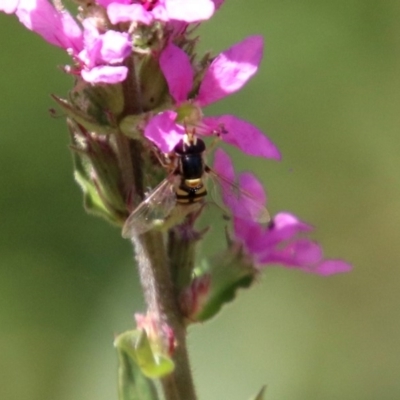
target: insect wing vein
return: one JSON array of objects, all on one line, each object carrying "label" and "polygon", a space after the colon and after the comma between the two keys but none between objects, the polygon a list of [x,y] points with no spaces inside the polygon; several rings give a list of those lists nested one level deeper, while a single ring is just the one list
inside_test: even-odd
[{"label": "insect wing vein", "polygon": [[125,222],[122,232],[122,236],[125,238],[130,238],[135,235],[144,233],[154,227],[156,222],[158,221],[162,223],[172,211],[176,203],[176,196],[173,183],[171,177],[168,177],[159,184],[138,206],[131,214]]},{"label": "insect wing vein", "polygon": [[261,223],[265,223],[269,222],[271,218],[269,212],[262,202],[255,197],[249,192],[243,189],[236,183],[212,170],[211,168],[207,167],[208,176],[212,178],[211,180],[213,184],[211,192],[213,199],[217,205],[225,210],[228,208],[236,217]]}]

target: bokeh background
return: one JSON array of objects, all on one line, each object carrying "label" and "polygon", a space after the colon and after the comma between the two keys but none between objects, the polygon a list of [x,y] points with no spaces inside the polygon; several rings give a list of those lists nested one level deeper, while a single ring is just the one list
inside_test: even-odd
[{"label": "bokeh background", "polygon": [[[238,168],[256,170],[268,188],[271,211],[290,210],[317,227],[314,237],[322,243],[327,257],[342,257],[355,265],[350,274],[324,278],[277,267],[268,269],[252,290],[241,293],[238,300],[209,323],[191,328],[189,340],[194,373],[201,399],[246,399],[267,383],[269,400],[399,399],[400,391],[400,88],[400,3],[395,0],[338,0],[323,2],[316,0],[229,0],[212,20],[203,25],[201,49],[220,51],[250,34],[263,34],[266,39],[265,57],[257,76],[240,92],[208,109],[209,114],[234,113],[260,126],[280,148],[284,156],[282,163],[247,158],[232,150]],[[0,383],[1,400],[116,400],[116,356],[112,346],[113,334],[133,327],[132,313],[143,309],[129,242],[121,240],[119,231],[84,213],[79,189],[73,180],[67,132],[63,119],[50,118],[48,109],[55,106],[48,94],[66,95],[72,80],[56,68],[69,60],[64,54],[21,26],[13,16],[0,15]]]}]

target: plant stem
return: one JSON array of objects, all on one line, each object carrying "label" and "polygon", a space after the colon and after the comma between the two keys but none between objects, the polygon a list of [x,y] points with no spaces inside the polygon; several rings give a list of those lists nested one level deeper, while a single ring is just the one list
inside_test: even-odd
[{"label": "plant stem", "polygon": [[136,252],[136,258],[138,265],[140,278],[144,291],[144,295],[148,308],[148,312],[155,314],[157,320],[161,323],[165,323],[173,330],[177,346],[174,352],[173,357],[175,364],[175,371],[161,381],[166,400],[196,400],[196,396],[190,369],[186,345],[186,330],[176,298],[169,268],[169,262],[164,243],[162,233],[152,231],[142,235],[131,238]]},{"label": "plant stem", "polygon": [[[144,296],[147,306],[147,312],[153,314],[160,325],[165,323],[173,330],[176,346],[173,356],[175,368],[171,374],[161,380],[165,400],[196,400],[196,396],[190,369],[186,345],[186,328],[178,304],[174,286],[171,277],[169,261],[162,233],[153,230],[142,235],[134,236],[132,240],[138,266],[141,283],[144,292]],[[142,144],[138,141],[118,140],[120,154],[125,154],[129,150],[131,161],[123,163],[133,165],[133,176],[128,173],[122,175],[126,177],[125,186],[134,178],[134,192],[138,198],[143,198],[143,168],[142,164],[143,150]],[[125,103],[124,116],[131,115],[137,115],[143,112],[140,85],[136,74],[134,58],[128,58],[125,62],[129,72],[123,86]]]}]

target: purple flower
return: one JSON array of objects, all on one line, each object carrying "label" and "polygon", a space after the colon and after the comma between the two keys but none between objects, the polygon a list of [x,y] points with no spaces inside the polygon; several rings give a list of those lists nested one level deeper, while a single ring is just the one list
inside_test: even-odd
[{"label": "purple flower", "polygon": [[159,113],[150,120],[145,130],[145,136],[156,144],[164,153],[171,152],[185,131],[184,125],[194,127],[197,133],[205,135],[212,135],[218,133],[224,141],[237,147],[244,152],[251,155],[277,159],[281,159],[279,151],[273,143],[257,128],[248,122],[231,115],[202,118],[201,108],[221,99],[241,89],[245,84],[256,72],[262,57],[263,49],[263,40],[261,36],[251,36],[223,52],[212,61],[205,73],[196,96],[192,98],[190,94],[193,89],[194,73],[188,55],[173,43],[169,43],[160,56],[160,66],[167,81],[170,94],[173,98],[175,111],[167,111]]},{"label": "purple flower", "polygon": [[116,0],[118,1],[102,0],[98,0],[97,3],[107,8],[107,13],[110,20],[114,25],[120,22],[140,22],[146,25],[150,24],[154,21],[183,21],[187,23],[196,22],[209,19],[213,15],[215,6],[213,1],[209,0],[160,0],[156,1],[152,0],[142,1]]},{"label": "purple flower", "polygon": [[37,33],[50,43],[57,46],[72,52],[78,52],[82,47],[82,32],[80,27],[69,13],[64,10],[57,10],[46,0],[22,0],[16,1],[4,0],[0,0],[0,10],[10,13],[15,13],[22,24],[27,28]]},{"label": "purple flower", "polygon": [[132,44],[131,39],[128,33],[109,30],[102,34],[98,32],[97,28],[93,25],[91,20],[88,19],[83,21],[84,29],[84,49],[79,53],[77,57],[82,64],[81,75],[84,80],[93,83],[117,83],[125,80],[128,70],[125,66],[117,65],[122,63],[125,58],[129,56],[132,50]]},{"label": "purple flower", "polygon": [[[314,230],[311,226],[301,221],[295,216],[289,213],[282,212],[277,214],[266,227],[250,219],[234,218],[233,240],[242,245],[247,254],[251,256],[256,268],[260,269],[269,264],[281,264],[287,267],[300,269],[306,272],[327,275],[349,271],[352,266],[341,260],[324,259],[322,250],[319,244],[303,236],[301,236]],[[239,180],[241,187],[265,204],[266,196],[259,181],[251,173],[246,173],[239,176]],[[214,170],[229,180],[234,179],[234,172],[232,162],[226,153],[219,149],[215,153]],[[240,203],[231,201],[231,197],[228,195],[222,198],[235,216],[241,213],[241,209],[249,206]]]},{"label": "purple flower", "polygon": [[15,13],[19,3],[19,0],[0,0],[0,11],[2,11],[8,14],[12,14]]},{"label": "purple flower", "polygon": [[215,58],[205,72],[196,97],[191,99],[190,94],[193,88],[193,79],[194,73],[188,55],[173,43],[169,43],[160,56],[160,66],[167,81],[170,93],[175,102],[175,111],[165,111],[158,114],[151,119],[145,130],[145,136],[156,144],[165,153],[172,151],[174,147],[185,132],[184,124],[191,125],[196,128],[196,132],[205,135],[219,133],[222,140],[237,147],[244,152],[251,155],[279,159],[280,153],[273,143],[257,128],[248,122],[233,115],[223,115],[216,117],[202,118],[201,108],[206,106],[242,88],[246,83],[256,72],[262,57],[263,41],[261,36],[251,36],[225,51]]},{"label": "purple flower", "polygon": [[92,19],[85,19],[83,23],[84,29],[83,34],[81,28],[69,13],[64,10],[58,10],[46,0],[29,0],[9,1],[1,0],[0,9],[8,13],[14,12],[24,26],[42,36],[47,42],[67,50],[79,66],[68,69],[73,73],[80,74],[85,81],[92,83],[117,83],[125,80],[128,71],[125,66],[120,65],[123,61],[132,52],[132,41],[128,33],[109,30],[101,34],[94,25]]}]

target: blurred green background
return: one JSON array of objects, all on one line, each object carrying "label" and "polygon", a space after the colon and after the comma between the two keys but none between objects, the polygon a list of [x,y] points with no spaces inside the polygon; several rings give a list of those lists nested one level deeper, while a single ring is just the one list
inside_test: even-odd
[{"label": "blurred green background", "polygon": [[[210,108],[209,114],[233,113],[260,126],[280,148],[284,157],[281,163],[247,158],[232,150],[239,168],[256,170],[268,188],[271,211],[290,210],[317,227],[314,237],[322,243],[327,257],[342,257],[356,266],[351,274],[323,278],[281,268],[269,268],[252,291],[244,292],[212,322],[190,329],[190,351],[200,398],[244,400],[267,383],[269,400],[399,399],[400,393],[400,233],[400,2],[393,0],[338,0],[327,2],[312,0],[228,0],[217,15],[202,27],[201,49],[219,51],[251,34],[263,34],[266,39],[265,56],[258,75],[240,92]],[[132,314],[143,309],[129,242],[121,240],[119,231],[84,213],[79,189],[73,181],[67,131],[63,119],[49,118],[48,108],[55,107],[48,94],[66,95],[72,80],[55,67],[69,61],[64,54],[21,26],[14,17],[0,15],[1,56],[0,61],[0,380],[0,400],[116,400],[116,356],[112,347],[113,335],[133,326]]]}]

